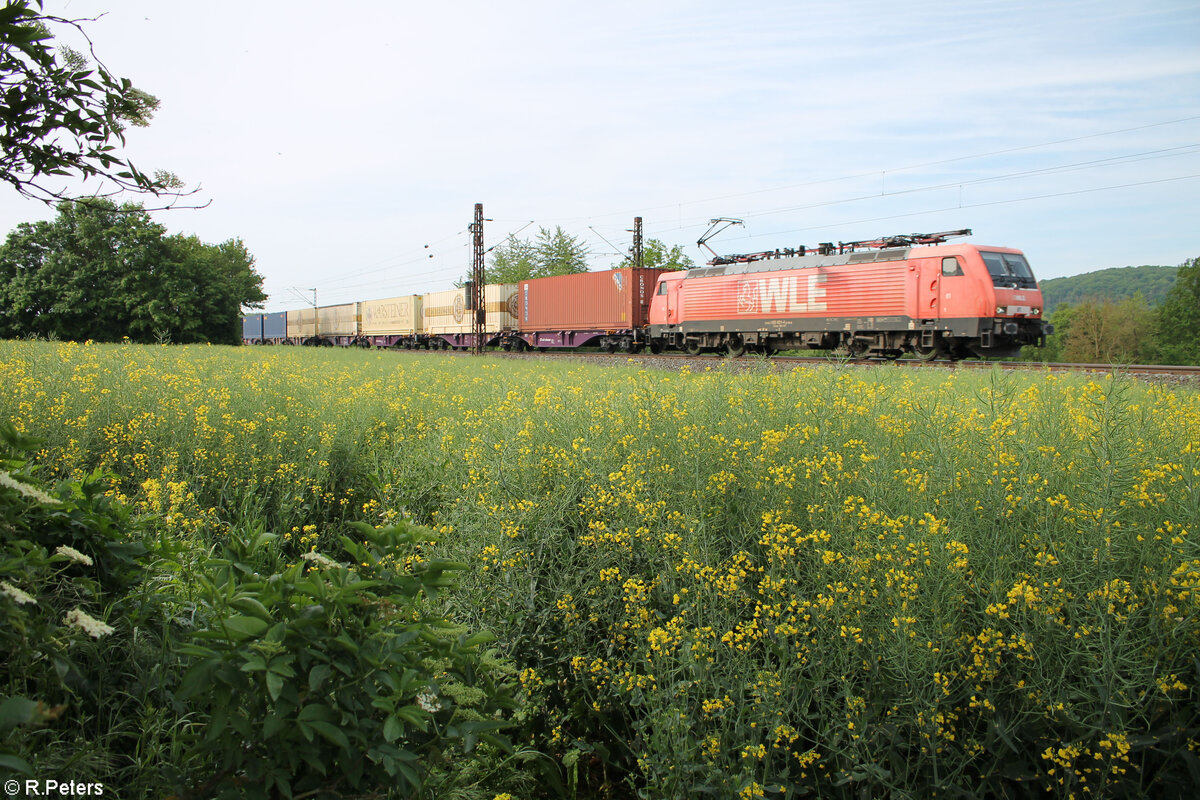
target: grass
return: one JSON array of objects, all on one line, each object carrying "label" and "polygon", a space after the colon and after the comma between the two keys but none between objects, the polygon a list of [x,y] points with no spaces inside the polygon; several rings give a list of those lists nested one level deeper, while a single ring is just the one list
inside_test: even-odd
[{"label": "grass", "polygon": [[356,351],[0,343],[0,415],[46,442],[37,458],[67,476],[111,470],[111,494],[160,519],[167,534],[195,549],[254,526],[277,532],[280,564],[331,541],[354,519],[378,525],[409,517],[439,532],[433,555],[472,564],[447,608],[459,624],[491,630],[522,672],[521,742],[553,756],[576,796],[723,797],[931,795],[1123,797],[1182,794],[1196,779],[1200,558],[1200,395],[1122,378],[831,366],[785,372],[676,372]]}]

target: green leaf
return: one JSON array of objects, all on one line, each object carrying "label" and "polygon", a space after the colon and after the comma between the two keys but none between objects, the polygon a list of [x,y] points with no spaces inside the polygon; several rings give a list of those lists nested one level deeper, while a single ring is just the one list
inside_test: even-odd
[{"label": "green leaf", "polygon": [[332,670],[330,666],[326,664],[319,664],[310,671],[308,678],[308,683],[310,691],[317,692],[331,674]]},{"label": "green leaf", "polygon": [[277,700],[284,685],[284,677],[274,672],[266,672],[266,681],[269,695],[272,700]]},{"label": "green leaf", "polygon": [[421,785],[420,777],[414,769],[402,762],[397,762],[397,769],[408,783],[415,789],[419,789]]},{"label": "green leaf", "polygon": [[219,659],[214,658],[195,664],[184,676],[176,693],[176,697],[180,699],[186,699],[196,695],[211,685],[213,672],[220,663]]},{"label": "green leaf", "polygon": [[333,710],[326,706],[318,703],[307,705],[298,713],[297,720],[305,722],[314,721],[332,721],[336,719],[337,715]]},{"label": "green leaf", "polygon": [[269,610],[257,599],[252,597],[244,596],[233,600],[230,605],[234,608],[247,614],[267,622],[271,622],[271,616]]},{"label": "green leaf", "polygon": [[38,703],[23,697],[15,696],[6,698],[0,705],[0,736],[5,735],[15,727],[31,723],[37,717]]},{"label": "green leaf", "polygon": [[271,713],[265,718],[263,729],[263,739],[270,739],[286,727],[286,720],[281,714]]},{"label": "green leaf", "polygon": [[223,628],[230,633],[235,641],[259,636],[268,629],[270,623],[256,617],[246,616],[235,616],[222,621]]},{"label": "green leaf", "polygon": [[412,705],[408,705],[395,710],[395,715],[417,728],[423,732],[427,731],[428,727],[424,712],[416,706]]},{"label": "green leaf", "polygon": [[389,716],[384,724],[383,733],[384,737],[387,742],[393,742],[404,734],[404,725],[402,720],[397,716]]},{"label": "green leaf", "polygon": [[348,739],[341,729],[331,723],[322,721],[314,721],[309,723],[313,729],[329,742],[348,752],[350,751],[350,743]]},{"label": "green leaf", "polygon": [[22,759],[14,755],[0,755],[0,768],[6,768],[12,772],[22,774],[28,776],[33,776],[33,771],[31,766]]},{"label": "green leaf", "polygon": [[483,631],[474,634],[460,641],[462,648],[472,648],[482,644],[486,644],[496,641],[497,637],[493,634],[487,631]]}]

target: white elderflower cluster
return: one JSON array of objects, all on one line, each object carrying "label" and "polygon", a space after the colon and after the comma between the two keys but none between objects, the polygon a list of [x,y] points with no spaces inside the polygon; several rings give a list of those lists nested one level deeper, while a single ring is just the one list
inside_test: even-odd
[{"label": "white elderflower cluster", "polygon": [[28,485],[17,480],[4,470],[0,470],[0,486],[4,486],[15,490],[19,493],[44,505],[52,505],[59,504],[61,501],[34,487]]},{"label": "white elderflower cluster", "polygon": [[116,629],[104,623],[93,618],[77,607],[69,612],[64,620],[66,624],[79,628],[92,637],[98,639],[113,633]]},{"label": "white elderflower cluster", "polygon": [[0,594],[7,596],[18,604],[35,604],[36,600],[33,596],[14,586],[6,580],[0,583]]},{"label": "white elderflower cluster", "polygon": [[437,692],[433,689],[428,687],[419,692],[416,698],[417,705],[423,710],[429,713],[436,713],[440,708],[440,702]]},{"label": "white elderflower cluster", "polygon": [[93,566],[93,560],[85,554],[69,546],[61,545],[56,548],[56,554],[64,556],[68,558],[72,561],[87,566]]}]

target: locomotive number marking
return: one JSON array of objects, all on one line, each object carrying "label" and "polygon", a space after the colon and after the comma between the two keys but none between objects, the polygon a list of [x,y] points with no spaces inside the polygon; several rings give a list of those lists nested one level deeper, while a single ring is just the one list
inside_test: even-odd
[{"label": "locomotive number marking", "polygon": [[739,287],[738,304],[738,313],[747,314],[791,313],[824,311],[828,308],[824,300],[826,293],[825,285],[827,276],[823,274],[812,274],[801,280],[795,276],[775,278],[768,278],[744,281]]}]

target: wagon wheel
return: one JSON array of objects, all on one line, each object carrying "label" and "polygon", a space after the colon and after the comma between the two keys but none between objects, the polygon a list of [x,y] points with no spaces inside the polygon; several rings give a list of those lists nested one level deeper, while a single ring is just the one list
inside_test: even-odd
[{"label": "wagon wheel", "polygon": [[731,334],[726,341],[726,351],[729,357],[734,358],[742,356],[746,351],[746,346],[742,337],[738,334]]}]

